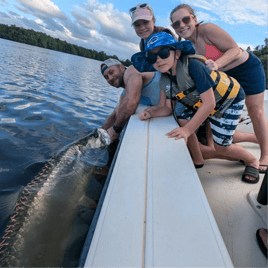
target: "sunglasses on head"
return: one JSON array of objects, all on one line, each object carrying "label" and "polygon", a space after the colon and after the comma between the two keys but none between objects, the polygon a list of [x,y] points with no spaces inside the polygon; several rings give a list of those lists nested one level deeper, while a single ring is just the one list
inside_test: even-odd
[{"label": "sunglasses on head", "polygon": [[[175,29],[179,28],[181,23],[181,21],[185,24],[189,24],[191,19],[191,16],[187,16],[181,19],[183,20],[179,21],[179,20],[174,22],[174,23],[170,25]],[[193,14],[192,17],[194,18]]]},{"label": "sunglasses on head", "polygon": [[157,57],[158,55],[161,59],[165,59],[169,57],[170,55],[170,50],[175,50],[174,48],[170,47],[165,47],[163,48],[156,53],[152,54],[153,53],[148,53],[147,51],[146,56],[147,61],[151,64],[153,64],[157,61]]},{"label": "sunglasses on head", "polygon": [[129,10],[130,13],[133,13],[136,9],[141,8],[139,9],[147,7],[149,5],[146,3],[142,4],[141,4],[134,7],[130,9]]}]

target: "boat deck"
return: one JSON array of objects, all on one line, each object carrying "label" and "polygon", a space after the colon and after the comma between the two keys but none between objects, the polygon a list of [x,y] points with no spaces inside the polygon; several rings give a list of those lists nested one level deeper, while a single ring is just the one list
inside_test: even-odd
[{"label": "boat deck", "polygon": [[[234,267],[267,267],[267,260],[259,248],[256,238],[256,231],[260,228],[267,228],[267,206],[262,206],[259,213],[254,210],[248,198],[248,194],[254,192],[258,193],[264,176],[264,174],[260,174],[260,181],[256,184],[249,184],[241,181],[241,175],[245,167],[242,163],[233,161],[214,159],[212,160],[206,160],[203,168],[197,170],[200,180],[211,208],[223,238],[233,263]],[[260,157],[260,150],[258,144],[248,143],[239,143],[246,149],[250,151],[256,157]],[[251,120],[246,120],[244,124],[240,123],[238,127],[239,130],[253,133],[252,123],[247,124]],[[268,94],[266,94],[265,108],[267,119],[268,117]],[[244,118],[248,117],[245,109],[242,116]],[[264,213],[264,217],[260,216]]]},{"label": "boat deck", "polygon": [[[267,228],[267,206],[260,206],[260,209],[254,209],[249,200],[249,193],[256,195],[260,188],[264,175],[260,173],[260,180],[258,184],[249,184],[240,180],[245,166],[241,162],[215,159],[206,161],[202,169],[195,170],[184,142],[171,139],[164,140],[164,135],[170,127],[174,127],[171,119],[159,118],[152,120],[148,127],[145,123],[137,120],[137,112],[130,121],[120,149],[96,227],[92,241],[87,241],[88,247],[86,253],[84,267],[108,266],[128,267],[233,267],[267,267],[267,260],[257,245],[256,230],[262,227]],[[259,145],[250,143],[240,143],[244,147],[258,158],[260,153]],[[252,132],[252,124],[247,120],[239,125],[238,129],[243,131]],[[265,104],[266,115],[268,116],[268,102],[267,93]],[[247,117],[247,110],[243,111],[243,117]]]}]

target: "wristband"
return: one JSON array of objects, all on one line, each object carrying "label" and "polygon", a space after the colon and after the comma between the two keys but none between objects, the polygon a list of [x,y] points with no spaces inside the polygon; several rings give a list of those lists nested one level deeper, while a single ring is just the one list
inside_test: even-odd
[{"label": "wristband", "polygon": [[121,133],[123,129],[123,127],[118,127],[114,125],[113,126],[113,130],[117,133]]}]

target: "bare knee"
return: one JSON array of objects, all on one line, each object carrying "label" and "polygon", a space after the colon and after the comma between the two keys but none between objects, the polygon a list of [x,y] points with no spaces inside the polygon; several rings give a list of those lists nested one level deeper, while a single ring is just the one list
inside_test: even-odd
[{"label": "bare knee", "polygon": [[256,105],[252,105],[248,107],[247,106],[248,114],[249,114],[251,118],[260,118],[265,114],[264,111],[263,107],[260,107]]},{"label": "bare knee", "polygon": [[264,112],[263,98],[264,98],[262,94],[257,94],[259,95],[255,95],[247,96],[246,99],[246,106],[249,114],[251,118],[253,117],[258,118],[262,117],[265,113]]}]

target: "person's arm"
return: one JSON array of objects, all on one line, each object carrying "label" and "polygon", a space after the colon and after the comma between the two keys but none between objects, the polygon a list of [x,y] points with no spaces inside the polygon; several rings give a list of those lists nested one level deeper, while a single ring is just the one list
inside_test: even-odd
[{"label": "person's arm", "polygon": [[182,127],[177,128],[166,134],[169,138],[174,137],[177,139],[184,138],[186,142],[189,136],[194,133],[194,132],[210,114],[216,106],[215,96],[214,95],[213,88],[215,84],[210,75],[211,71],[201,62],[195,59],[190,59],[188,67],[189,67],[189,74],[195,83],[198,92],[199,92],[202,104],[194,115],[188,123]]},{"label": "person's arm", "polygon": [[209,60],[206,63],[207,67],[208,67],[212,70],[222,69],[224,67],[231,62],[238,59],[240,55],[241,51],[237,44],[231,36],[225,31],[221,28],[214,24],[210,23],[206,23],[199,26],[199,33],[203,39],[208,45],[212,45],[219,49],[223,54],[220,58],[215,61]]},{"label": "person's arm", "polygon": [[160,94],[160,98],[159,103],[158,105],[147,108],[140,113],[139,115],[139,119],[142,120],[148,120],[149,118],[164,117],[168,116],[172,114],[172,111],[169,99],[166,99],[166,97],[163,91],[161,89]]},{"label": "person's arm", "polygon": [[133,114],[134,114],[140,101],[142,85],[143,85],[143,81],[142,74],[137,71],[133,66],[130,66],[126,71],[126,73],[124,77],[125,87],[125,94],[124,96],[115,110],[115,118],[113,126],[112,126],[107,130],[110,136],[111,142],[112,142],[119,137],[120,133],[120,132],[116,133],[115,129],[118,128],[123,128],[128,118]]},{"label": "person's arm", "polygon": [[[113,126],[116,119],[116,111],[118,108],[118,104],[115,109],[113,111],[108,117],[105,121],[102,127],[102,129],[108,130],[109,128]],[[119,104],[122,101],[123,97],[121,96],[120,95]]]},{"label": "person's arm", "polygon": [[200,95],[202,101],[202,105],[200,106],[198,110],[188,123],[185,126],[176,128],[166,134],[169,138],[175,138],[175,140],[183,138],[184,139],[186,143],[189,136],[194,133],[195,130],[201,125],[214,109],[216,104],[214,95],[212,87],[206,91]]},{"label": "person's arm", "polygon": [[116,110],[116,119],[114,124],[118,127],[123,127],[129,117],[133,114],[134,114],[138,106],[140,100],[142,87],[143,83],[142,75],[134,69],[134,67],[133,67],[129,70],[128,68],[125,80],[125,94],[122,100],[119,104]]}]

